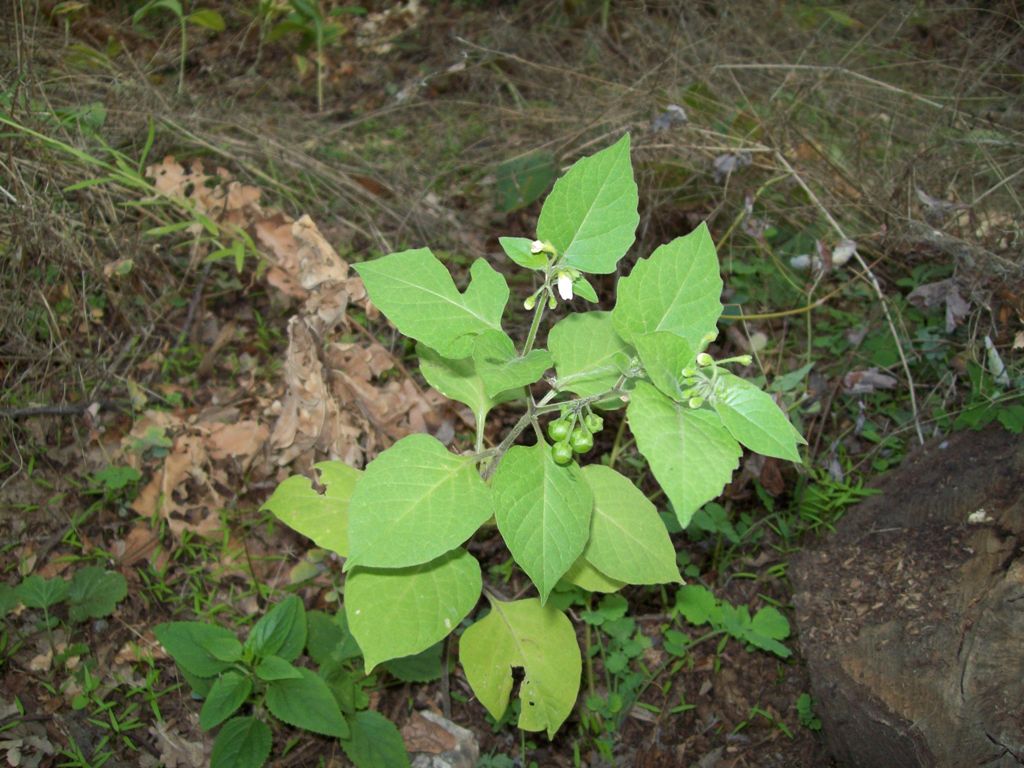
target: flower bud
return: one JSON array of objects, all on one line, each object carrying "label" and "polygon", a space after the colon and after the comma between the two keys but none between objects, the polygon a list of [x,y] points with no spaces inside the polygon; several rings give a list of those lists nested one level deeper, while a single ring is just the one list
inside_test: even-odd
[{"label": "flower bud", "polygon": [[528,311],[534,309],[536,302],[537,297],[535,293],[525,299],[523,305],[524,309]]},{"label": "flower bud", "polygon": [[752,361],[752,355],[746,354],[736,358],[736,362],[744,366],[750,365]]},{"label": "flower bud", "polygon": [[688,404],[691,409],[696,409],[701,407],[704,402],[704,397],[693,397],[689,399]]},{"label": "flower bud", "polygon": [[546,248],[543,242],[539,240],[534,240],[531,244],[530,249],[532,254],[537,254],[542,252]]},{"label": "flower bud", "polygon": [[695,377],[697,374],[697,369],[691,366],[687,366],[682,369],[681,374],[685,379],[689,379]]},{"label": "flower bud", "polygon": [[556,308],[557,304],[557,300],[555,299],[554,295],[550,295],[548,299],[548,308],[552,310]]},{"label": "flower bud", "polygon": [[699,366],[704,367],[712,365],[714,361],[710,354],[703,352],[696,356],[696,361]]}]

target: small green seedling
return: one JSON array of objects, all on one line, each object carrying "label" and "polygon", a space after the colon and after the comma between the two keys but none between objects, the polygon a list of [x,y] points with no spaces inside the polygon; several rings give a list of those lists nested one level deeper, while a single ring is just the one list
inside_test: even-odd
[{"label": "small green seedling", "polygon": [[[657,249],[618,281],[616,304],[611,311],[571,312],[548,330],[547,349],[535,348],[545,313],[562,302],[598,300],[586,275],[612,274],[633,242],[639,219],[628,135],[610,147],[576,163],[554,185],[541,210],[535,238],[498,238],[510,260],[535,274],[537,287],[522,304],[533,315],[524,339],[517,345],[502,325],[511,292],[506,281],[484,258],[471,263],[469,287],[460,292],[444,264],[427,248],[403,251],[355,265],[375,306],[405,335],[416,341],[422,375],[436,390],[468,406],[476,421],[475,449],[457,455],[432,436],[413,433],[381,453],[362,472],[334,461],[319,464],[319,488],[302,476],[286,479],[265,505],[285,523],[347,559],[344,610],[368,671],[391,659],[419,653],[456,631],[485,595],[489,609],[460,635],[460,658],[468,683],[492,717],[499,721],[509,706],[516,667],[526,672],[519,688],[519,728],[553,735],[575,707],[583,664],[574,626],[548,598],[562,580],[591,591],[612,592],[626,584],[680,583],[675,548],[654,504],[626,476],[599,462],[584,464],[605,421],[598,413],[623,408],[637,447],[670,501],[679,527],[685,528],[697,510],[720,493],[738,465],[743,447],[797,463],[803,439],[769,395],[728,368],[750,363],[749,356],[716,360],[707,349],[717,335],[722,285],[716,252],[706,225]],[[509,601],[484,588],[480,564],[464,544],[493,520],[513,558],[537,588],[535,596]],[[766,609],[745,623],[722,610],[723,627],[782,656],[789,653],[777,641],[781,613]],[[484,445],[488,412],[501,403],[518,403],[524,413],[495,446]]]},{"label": "small green seedling", "polygon": [[[272,729],[261,715],[265,710],[283,723],[318,734],[338,738],[349,759],[359,768],[387,765],[399,768],[410,765],[400,734],[392,723],[376,712],[364,711],[369,701],[360,684],[365,678],[346,664],[361,654],[344,623],[320,612],[306,612],[301,600],[291,595],[266,613],[252,628],[243,644],[227,629],[214,624],[193,621],[164,623],[155,628],[156,637],[175,661],[194,693],[204,700],[199,721],[203,731],[220,727],[211,754],[211,768],[258,768],[266,762],[272,745]],[[318,672],[295,663],[304,649],[319,666]]]},{"label": "small green seedling", "polygon": [[798,698],[795,705],[800,723],[803,727],[816,732],[822,730],[822,724],[820,719],[815,715],[814,708],[814,702],[810,694],[804,692]]},{"label": "small green seedling", "polygon": [[172,13],[178,21],[180,32],[179,74],[177,90],[178,95],[183,94],[185,68],[187,52],[187,28],[189,24],[218,32],[225,30],[225,22],[220,13],[211,9],[196,9],[190,13],[185,14],[180,0],[151,0],[134,13],[132,19],[133,23],[137,23],[155,11],[160,10]]},{"label": "small green seedling", "polygon": [[788,658],[792,652],[779,641],[786,639],[790,633],[789,622],[782,613],[772,606],[761,608],[752,618],[746,606],[734,606],[727,602],[718,599],[705,587],[698,585],[685,585],[678,590],[673,614],[679,615],[695,626],[710,625],[712,633],[727,635],[741,642],[772,653],[782,658]]}]

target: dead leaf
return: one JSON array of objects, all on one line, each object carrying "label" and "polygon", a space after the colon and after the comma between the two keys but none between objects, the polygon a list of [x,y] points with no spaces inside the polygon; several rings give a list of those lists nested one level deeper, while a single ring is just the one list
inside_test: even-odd
[{"label": "dead leaf", "polygon": [[741,151],[740,152],[728,153],[717,156],[713,161],[713,170],[714,180],[716,184],[722,184],[735,172],[752,164],[752,157],[749,152]]},{"label": "dead leaf", "polygon": [[872,393],[881,389],[893,389],[899,381],[894,377],[880,372],[878,368],[873,367],[869,369],[851,371],[843,377],[843,389],[845,393],[855,395]]},{"label": "dead leaf", "polygon": [[907,295],[907,301],[920,309],[931,309],[941,304],[945,304],[945,328],[947,333],[952,333],[966,318],[972,305],[961,296],[956,278],[949,278],[941,281],[920,285]]},{"label": "dead leaf", "polygon": [[179,734],[171,731],[171,725],[167,722],[158,722],[149,728],[149,733],[154,737],[160,752],[161,759],[166,768],[202,768],[208,764],[209,752],[203,741],[189,741]]},{"label": "dead leaf", "polygon": [[269,437],[270,431],[266,425],[253,420],[244,420],[233,424],[217,424],[211,430],[207,439],[207,448],[210,458],[217,460],[233,459],[238,461],[243,470],[248,468],[254,458],[259,452]]},{"label": "dead leaf", "polygon": [[167,520],[170,529],[177,538],[186,530],[206,538],[220,535],[221,525],[218,511],[223,505],[223,498],[215,489],[205,468],[209,461],[204,440],[200,435],[184,434],[175,439],[171,453],[166,458],[162,467],[143,489],[132,505],[132,509],[142,517],[151,517],[158,514]]},{"label": "dead leaf", "polygon": [[111,548],[111,552],[122,567],[129,567],[149,558],[157,548],[159,540],[147,524],[136,524],[123,539],[114,542]]}]

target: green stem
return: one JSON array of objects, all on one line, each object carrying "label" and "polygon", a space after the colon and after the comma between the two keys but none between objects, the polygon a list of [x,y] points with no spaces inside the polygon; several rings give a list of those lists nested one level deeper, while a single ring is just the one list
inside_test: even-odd
[{"label": "green stem", "polygon": [[609,468],[614,469],[618,456],[622,448],[622,437],[623,437],[627,419],[623,418],[620,422],[614,438],[613,443],[609,457]]},{"label": "green stem", "polygon": [[520,357],[524,357],[531,351],[539,329],[540,321],[543,315],[547,303],[543,295],[538,298],[534,312],[534,316],[522,351]]}]

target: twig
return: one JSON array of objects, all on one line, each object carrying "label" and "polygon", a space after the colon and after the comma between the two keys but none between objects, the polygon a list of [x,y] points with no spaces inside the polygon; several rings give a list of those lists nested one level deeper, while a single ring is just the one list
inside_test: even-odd
[{"label": "twig", "polygon": [[13,420],[43,416],[58,416],[79,415],[89,410],[95,406],[102,410],[128,411],[132,407],[129,401],[110,401],[100,400],[74,404],[37,406],[20,408],[12,408],[0,409],[0,417],[5,417]]},{"label": "twig", "polygon": [[200,303],[202,298],[206,280],[211,270],[213,262],[207,261],[204,266],[193,292],[189,305],[185,321],[177,339],[176,346],[179,347],[183,345],[188,338]]},{"label": "twig", "polygon": [[[854,256],[873,288],[880,303],[898,352],[903,370],[907,380],[914,425],[920,444],[925,442],[921,426],[914,387],[914,382],[904,350],[883,292],[875,274],[856,249],[852,255]],[[805,181],[780,152],[776,152],[776,158],[787,170],[808,196],[812,203],[819,209],[830,225],[841,239],[847,239],[845,232],[836,220]]]}]

